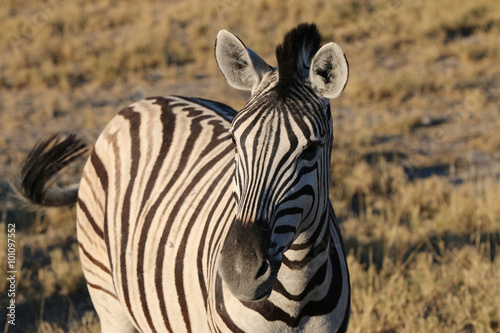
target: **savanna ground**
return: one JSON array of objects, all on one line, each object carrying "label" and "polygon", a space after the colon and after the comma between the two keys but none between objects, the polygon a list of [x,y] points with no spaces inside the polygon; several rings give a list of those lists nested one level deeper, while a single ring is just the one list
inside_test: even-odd
[{"label": "savanna ground", "polygon": [[[269,0],[169,1],[59,0],[33,1],[3,0],[0,9],[0,136],[0,328],[5,332],[99,332],[99,323],[89,298],[79,264],[73,209],[48,209],[45,214],[24,212],[11,198],[9,183],[18,173],[23,159],[37,140],[58,131],[75,132],[92,142],[119,109],[145,96],[177,94],[215,99],[240,108],[249,95],[229,88],[218,71],[213,55],[213,43],[218,30],[225,28],[239,36],[246,44],[275,66],[274,49],[288,29],[303,21],[316,22],[327,41],[337,41],[345,51],[350,64],[350,81],[342,97],[332,102],[335,136],[332,160],[332,201],[342,224],[352,282],[352,305],[350,332],[500,332],[500,58],[500,3],[496,0],[379,0],[299,1]],[[16,223],[17,276],[16,327],[6,325],[7,289],[7,223]],[[61,185],[78,180],[81,163],[58,180]]]}]

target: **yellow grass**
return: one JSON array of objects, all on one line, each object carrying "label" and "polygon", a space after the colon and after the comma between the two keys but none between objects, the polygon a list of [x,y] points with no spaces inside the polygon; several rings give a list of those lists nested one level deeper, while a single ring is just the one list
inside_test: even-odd
[{"label": "yellow grass", "polygon": [[[284,1],[280,0],[155,1],[128,2],[111,0],[5,0],[0,11],[0,164],[0,186],[18,174],[20,163],[37,139],[57,131],[76,132],[92,142],[118,109],[146,96],[173,94],[206,97],[241,107],[249,95],[228,88],[217,68],[213,54],[214,39],[220,28],[233,32],[274,66],[274,50],[285,32],[301,21],[316,22],[327,41],[336,41],[344,49],[350,64],[350,80],[344,95],[333,103],[335,145],[332,157],[332,201],[342,224],[352,282],[352,312],[350,332],[500,332],[500,266],[498,253],[500,242],[500,135],[500,101],[500,3],[496,0],[395,0]],[[0,247],[6,248],[6,223],[16,222],[18,278],[17,310],[20,328],[35,332],[99,332],[99,323],[88,297],[78,258],[73,210],[49,210],[46,215],[23,213],[0,188]],[[58,182],[67,183],[77,180],[81,164],[68,171]],[[0,269],[0,295],[6,295],[5,271]],[[6,252],[0,249],[0,262],[5,268]],[[5,309],[7,298],[0,298],[0,309]]]}]

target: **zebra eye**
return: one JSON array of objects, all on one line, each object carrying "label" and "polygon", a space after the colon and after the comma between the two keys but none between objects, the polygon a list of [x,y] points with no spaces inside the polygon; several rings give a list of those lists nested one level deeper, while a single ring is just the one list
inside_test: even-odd
[{"label": "zebra eye", "polygon": [[314,142],[310,144],[303,150],[303,151],[300,156],[301,159],[305,160],[310,161],[315,157],[317,153],[319,148],[320,148],[321,144],[320,142]]}]

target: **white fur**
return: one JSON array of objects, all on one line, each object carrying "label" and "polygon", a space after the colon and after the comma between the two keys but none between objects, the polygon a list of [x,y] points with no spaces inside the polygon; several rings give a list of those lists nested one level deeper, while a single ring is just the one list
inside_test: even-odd
[{"label": "white fur", "polygon": [[343,51],[336,43],[331,42],[320,48],[314,57],[312,61],[309,77],[312,87],[316,90],[318,94],[325,98],[337,98],[343,91],[348,80],[349,73],[348,64]]},{"label": "white fur", "polygon": [[270,66],[254,52],[243,44],[236,36],[225,30],[221,30],[218,34],[216,41],[215,54],[218,66],[229,84],[236,89],[253,91],[261,81],[264,75],[271,70]]}]

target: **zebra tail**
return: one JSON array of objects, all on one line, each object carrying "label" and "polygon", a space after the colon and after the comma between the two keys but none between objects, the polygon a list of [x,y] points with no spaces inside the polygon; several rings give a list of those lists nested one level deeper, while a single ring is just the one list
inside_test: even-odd
[{"label": "zebra tail", "polygon": [[18,198],[30,206],[46,206],[57,207],[64,206],[76,203],[79,186],[79,183],[62,188],[51,187],[54,177],[63,169],[74,161],[82,156],[88,149],[87,144],[73,135],[55,134],[49,138],[39,142],[35,146],[29,154],[23,165],[20,176],[14,183],[13,187]]}]

